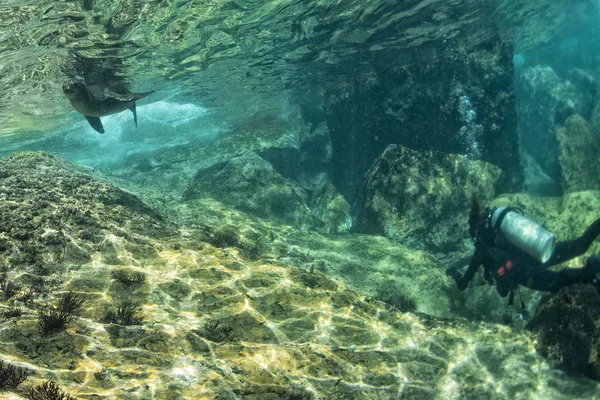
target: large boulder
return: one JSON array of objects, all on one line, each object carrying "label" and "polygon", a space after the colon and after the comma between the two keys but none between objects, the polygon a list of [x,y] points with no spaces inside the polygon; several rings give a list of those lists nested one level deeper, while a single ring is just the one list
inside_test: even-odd
[{"label": "large boulder", "polygon": [[354,229],[358,232],[384,235],[407,246],[415,248],[424,248],[434,252],[455,250],[464,239],[467,231],[466,223],[470,206],[471,195],[477,194],[484,202],[493,199],[495,186],[500,176],[500,170],[491,164],[480,161],[473,161],[461,155],[440,153],[432,151],[419,152],[399,145],[390,145],[374,163],[367,175],[359,198]]},{"label": "large boulder", "polygon": [[[448,310],[448,298],[442,294],[451,282],[428,254],[411,251],[384,238],[362,235],[320,235],[249,217],[207,198],[177,205],[188,211],[189,225],[177,231],[134,196],[84,173],[91,170],[42,153],[25,153],[0,161],[0,215],[2,244],[9,244],[0,255],[24,249],[38,241],[50,253],[67,243],[90,255],[89,259],[56,258],[54,271],[44,266],[33,270],[28,262],[11,261],[10,268],[0,268],[0,309],[3,315],[0,336],[2,359],[33,372],[26,383],[32,388],[51,379],[60,383],[60,390],[78,398],[197,398],[200,392],[207,398],[282,399],[350,399],[447,398],[561,397],[589,386],[550,369],[532,349],[531,333],[497,325],[435,317],[423,314]],[[368,297],[322,272],[330,261],[332,273],[398,290],[381,296],[388,304]],[[69,293],[80,305],[61,331],[45,332],[41,328],[44,315],[65,315],[65,297]],[[248,240],[260,236],[268,246],[282,250],[276,254],[262,252],[260,258],[247,258]],[[288,261],[313,258],[314,267],[296,268]],[[5,388],[2,398],[18,398],[26,389]],[[124,266],[103,261],[109,247]],[[197,215],[192,203],[213,204]],[[235,222],[228,232],[217,228]],[[115,313],[124,314],[118,321],[108,317]]]},{"label": "large boulder", "polygon": [[576,69],[569,74],[574,84],[569,80],[563,80],[548,66],[538,65],[538,66],[526,68],[518,81],[517,91],[519,100],[519,127],[521,142],[524,148],[541,167],[544,173],[554,181],[556,187],[560,187],[561,175],[560,161],[558,155],[558,144],[555,132],[555,126],[563,124],[569,116],[576,113],[589,118],[592,105],[592,95],[589,88],[585,88],[585,73]]},{"label": "large boulder", "polygon": [[568,118],[563,126],[557,126],[556,131],[556,136],[558,143],[558,147],[557,151],[561,169],[561,182],[564,193],[596,189],[600,189],[600,137],[595,135],[590,124],[584,118],[578,114],[574,114]]},{"label": "large boulder", "polygon": [[[10,316],[0,331],[3,358],[36,371],[28,380],[34,386],[51,379],[60,382],[61,389],[76,397],[145,398],[196,398],[199,392],[213,398],[284,399],[333,399],[464,398],[564,398],[573,393],[596,393],[598,384],[573,378],[550,368],[535,351],[531,333],[500,325],[433,317],[432,313],[448,317],[451,281],[431,256],[393,243],[382,237],[362,235],[321,235],[249,217],[208,198],[179,203],[181,231],[172,230],[133,196],[85,174],[86,167],[77,167],[56,157],[28,153],[0,161],[4,209],[22,214],[20,235],[57,239],[51,231],[62,220],[67,243],[94,250],[89,259],[60,259],[55,273],[27,273],[28,263],[10,264],[0,301],[3,314],[17,306],[23,316]],[[71,319],[64,330],[45,335],[34,315],[61,307],[60,294],[73,291],[83,301],[80,318]],[[142,326],[125,326],[105,321],[108,313],[124,306],[143,312]],[[343,276],[365,288],[377,284],[380,301],[365,296],[330,275]],[[264,239],[265,248],[256,259],[243,251],[252,239]],[[109,245],[124,265],[115,266],[101,259]],[[25,289],[8,299],[9,282]],[[98,231],[76,232],[95,222],[101,225]],[[0,237],[23,241],[7,228]],[[191,203],[205,203],[202,212]],[[96,246],[95,233],[105,246]],[[231,223],[229,232],[217,228]]]},{"label": "large boulder", "polygon": [[331,233],[336,233],[349,232],[352,226],[352,219],[350,215],[350,205],[331,183],[328,183],[325,188],[321,191],[317,201],[310,207],[313,215],[325,224],[324,231]]},{"label": "large boulder", "polygon": [[524,182],[523,187],[523,191],[531,195],[540,196],[554,196],[558,195],[562,192],[561,187],[558,186],[555,181],[546,174],[540,165],[527,151],[523,150]]},{"label": "large boulder", "polygon": [[199,170],[184,193],[184,199],[188,200],[209,197],[240,210],[250,212],[260,217],[267,218],[275,218],[289,224],[305,227],[313,227],[316,223],[307,205],[307,194],[300,186],[286,179],[274,169],[272,165],[252,151],[248,151],[242,155],[234,158],[223,164],[211,168]]},{"label": "large boulder", "polygon": [[332,181],[344,196],[352,203],[362,184],[363,177],[375,159],[391,144],[398,144],[418,150],[431,150],[468,155],[472,158],[484,160],[501,167],[503,177],[498,182],[499,187],[512,190],[519,188],[523,180],[517,134],[517,118],[515,101],[513,67],[513,51],[511,39],[498,35],[491,35],[483,44],[463,51],[461,46],[452,46],[452,50],[442,42],[403,51],[397,62],[375,59],[370,63],[362,63],[355,68],[356,72],[345,80],[338,79],[326,88],[325,95],[328,125],[333,146]]},{"label": "large boulder", "polygon": [[538,339],[536,347],[539,353],[547,359],[552,366],[564,368],[568,372],[583,376],[600,381],[600,296],[594,287],[590,285],[576,285],[563,289],[552,296],[548,296],[538,309],[536,314],[526,327],[538,335]]}]

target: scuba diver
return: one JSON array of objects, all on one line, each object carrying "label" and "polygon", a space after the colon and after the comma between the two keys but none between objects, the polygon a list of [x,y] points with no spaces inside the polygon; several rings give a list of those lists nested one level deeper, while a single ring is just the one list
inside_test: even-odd
[{"label": "scuba diver", "polygon": [[555,236],[525,217],[520,209],[511,207],[503,207],[491,209],[481,206],[476,196],[473,196],[469,222],[469,233],[475,245],[475,251],[463,276],[455,266],[446,269],[446,274],[452,277],[461,291],[466,288],[480,266],[484,265],[484,277],[491,285],[495,279],[497,292],[503,297],[509,296],[509,306],[513,303],[514,293],[519,284],[535,290],[551,292],[557,292],[560,288],[577,283],[592,283],[600,294],[600,258],[596,255],[590,257],[583,268],[565,268],[559,271],[550,271],[548,267],[570,260],[585,253],[592,243],[600,233],[600,218],[595,220],[580,237],[572,240],[555,243]]}]

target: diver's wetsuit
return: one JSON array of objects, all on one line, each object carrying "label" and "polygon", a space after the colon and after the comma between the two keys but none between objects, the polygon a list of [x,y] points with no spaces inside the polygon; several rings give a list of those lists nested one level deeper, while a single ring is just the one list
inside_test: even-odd
[{"label": "diver's wetsuit", "polygon": [[583,254],[600,233],[600,218],[591,224],[581,236],[573,240],[558,242],[550,260],[543,264],[533,258],[510,243],[494,230],[487,227],[476,239],[476,249],[466,272],[462,277],[456,268],[450,268],[448,272],[455,280],[460,290],[464,290],[468,285],[481,265],[485,268],[484,276],[491,284],[492,278],[496,281],[498,293],[503,297],[515,289],[518,284],[536,290],[554,292],[565,286],[577,283],[591,282],[593,275],[587,268],[566,268],[555,272],[547,269],[547,267],[566,261]]}]

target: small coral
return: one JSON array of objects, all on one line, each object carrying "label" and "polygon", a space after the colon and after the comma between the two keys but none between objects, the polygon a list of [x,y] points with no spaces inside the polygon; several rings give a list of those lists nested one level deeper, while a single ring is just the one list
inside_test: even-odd
[{"label": "small coral", "polygon": [[60,390],[60,388],[57,384],[50,380],[39,386],[40,385],[30,388],[27,394],[27,398],[31,400],[75,400],[75,398],[68,394]]},{"label": "small coral", "polygon": [[128,286],[134,284],[142,283],[146,280],[146,276],[143,272],[135,271],[130,271],[126,269],[117,269],[119,270],[112,271],[110,277]]},{"label": "small coral", "polygon": [[67,313],[75,315],[79,314],[78,313],[85,300],[78,295],[72,292],[68,292],[63,294],[62,294],[59,300],[58,306],[58,310]]},{"label": "small coral", "polygon": [[213,232],[209,237],[208,241],[213,245],[220,248],[235,247],[239,245],[240,241],[239,235],[237,233],[232,227],[227,226],[219,229]]},{"label": "small coral", "polygon": [[144,321],[146,319],[146,315],[141,312],[136,306],[129,302],[125,302],[114,311],[110,311],[106,314],[105,319],[107,322],[122,325],[141,325]]},{"label": "small coral", "polygon": [[15,307],[8,307],[10,308],[3,309],[0,313],[5,319],[13,318],[17,318],[21,316],[23,311],[19,308]]},{"label": "small coral", "polygon": [[383,291],[378,295],[377,299],[391,306],[401,312],[413,312],[417,309],[416,302],[411,298],[404,294]]},{"label": "small coral", "polygon": [[70,313],[66,313],[55,309],[43,309],[38,311],[38,325],[44,334],[47,334],[58,331],[63,330],[66,324],[71,321],[76,317]]},{"label": "small coral", "polygon": [[14,296],[19,292],[20,288],[21,287],[7,279],[4,279],[4,280],[0,282],[0,289],[2,292],[4,299],[7,300]]},{"label": "small coral", "polygon": [[207,339],[217,343],[234,341],[237,339],[233,327],[228,324],[221,324],[220,321],[210,321],[205,324],[200,330],[196,330],[195,333]]},{"label": "small coral", "polygon": [[65,325],[76,318],[84,301],[80,296],[72,292],[68,292],[61,295],[57,308],[47,308],[43,309],[38,312],[38,325],[44,334],[46,334],[64,329]]},{"label": "small coral", "polygon": [[0,390],[5,389],[11,389],[15,388],[25,380],[29,376],[31,372],[25,368],[19,367],[0,361]]}]

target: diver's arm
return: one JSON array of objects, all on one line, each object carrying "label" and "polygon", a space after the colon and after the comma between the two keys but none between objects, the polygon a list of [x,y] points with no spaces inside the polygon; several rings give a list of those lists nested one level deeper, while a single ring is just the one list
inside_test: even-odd
[{"label": "diver's arm", "polygon": [[473,257],[473,255],[467,255],[469,256],[465,256],[455,261],[450,265],[449,269],[458,269],[470,263]]},{"label": "diver's arm", "polygon": [[481,258],[480,251],[476,250],[472,258],[468,268],[464,275],[461,275],[456,267],[456,263],[452,266],[446,270],[446,274],[452,277],[456,282],[458,287],[461,291],[465,289],[473,278],[475,274],[481,265]]},{"label": "diver's arm", "polygon": [[557,243],[554,251],[549,261],[545,263],[546,266],[550,266],[570,260],[583,254],[588,250],[592,243],[600,234],[600,218],[598,218],[589,226],[581,236],[575,239],[567,241],[562,241]]}]

